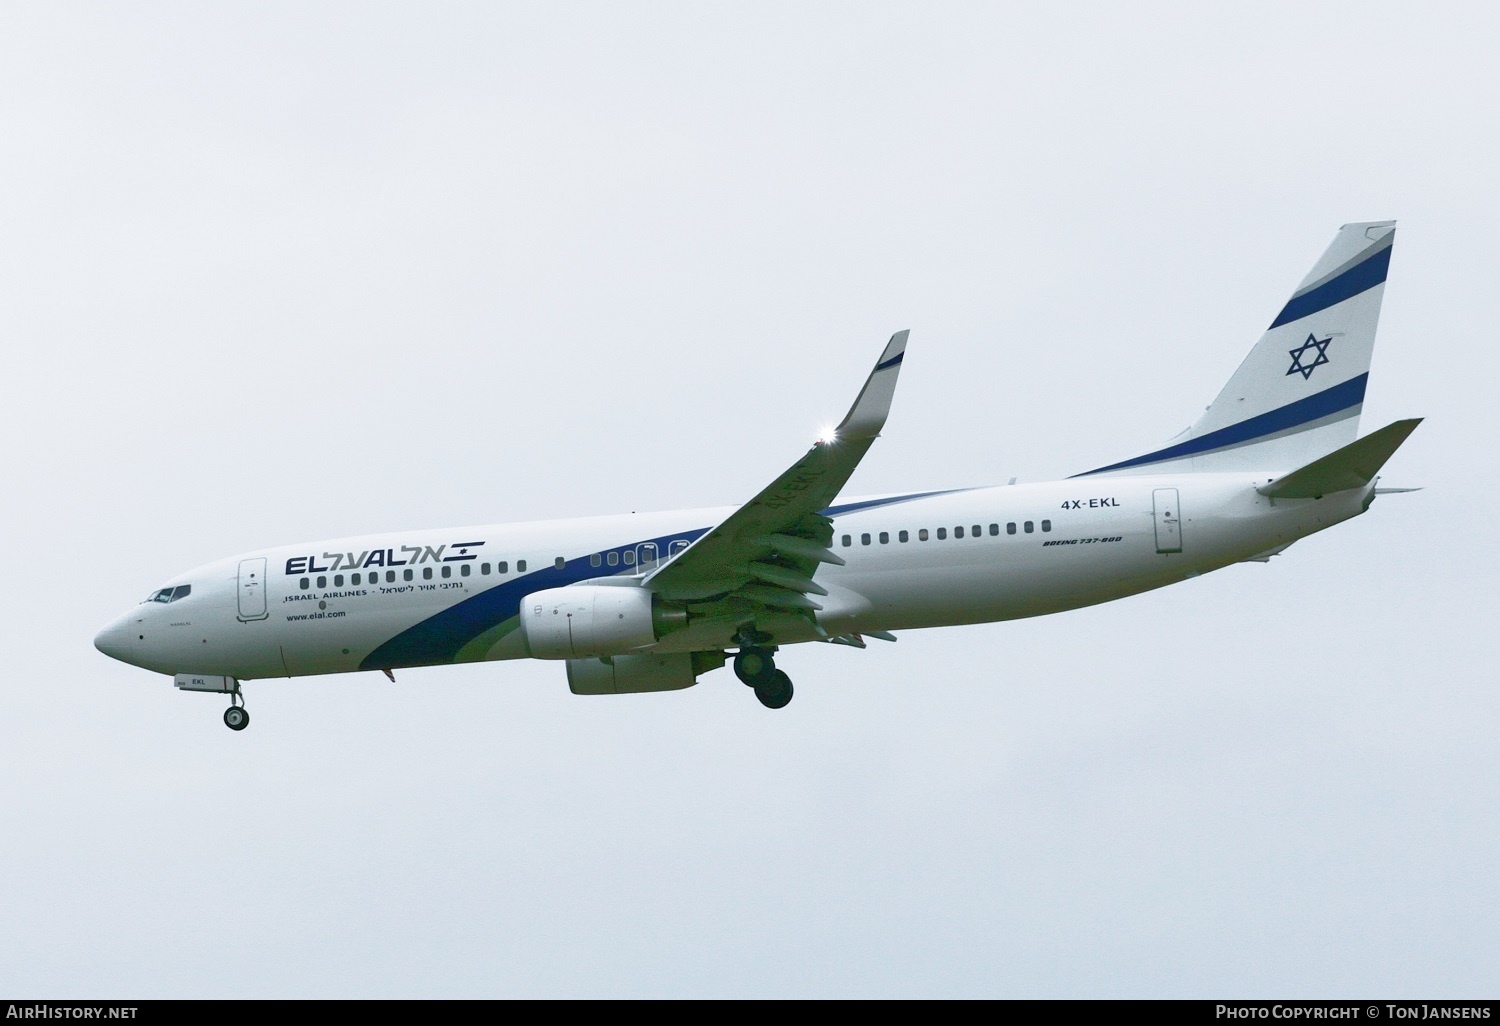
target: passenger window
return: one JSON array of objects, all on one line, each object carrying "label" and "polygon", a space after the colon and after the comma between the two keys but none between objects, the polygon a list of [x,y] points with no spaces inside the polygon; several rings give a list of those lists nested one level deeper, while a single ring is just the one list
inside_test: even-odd
[{"label": "passenger window", "polygon": [[928,529],[919,529],[918,536],[919,541],[925,541],[929,540],[929,534]]},{"label": "passenger window", "polygon": [[1025,533],[1034,533],[1034,523],[1031,521],[1025,521],[1024,524],[1024,529]]},{"label": "passenger window", "polygon": [[890,537],[888,532],[879,532],[879,542],[884,545],[889,543]]},{"label": "passenger window", "polygon": [[497,574],[504,575],[508,573],[508,561],[498,561],[496,565],[496,570]]},{"label": "passenger window", "polygon": [[972,536],[979,539],[982,535],[981,525],[976,524],[972,526]]},{"label": "passenger window", "polygon": [[443,565],[441,568],[441,576],[446,579],[451,577],[452,567],[448,565]]},{"label": "passenger window", "polygon": [[850,535],[846,534],[841,537],[841,543],[843,547],[850,547],[852,544],[852,538]]},{"label": "passenger window", "polygon": [[409,582],[413,580],[413,569],[408,568],[403,571],[403,580]]},{"label": "passenger window", "polygon": [[936,535],[938,540],[945,540],[947,537],[947,528],[937,528]]},{"label": "passenger window", "polygon": [[488,576],[491,572],[491,566],[488,562],[481,564],[480,571],[482,575]]},{"label": "passenger window", "polygon": [[523,573],[527,571],[527,564],[526,560],[522,559],[517,561],[517,573]]},{"label": "passenger window", "polygon": [[632,549],[626,549],[623,554],[623,560],[626,566],[634,565],[636,560],[635,551]]},{"label": "passenger window", "polygon": [[600,567],[603,559],[599,553],[592,553],[589,558],[591,567]]},{"label": "passenger window", "polygon": [[565,558],[561,556],[556,556],[554,562],[555,569],[564,569],[566,564]]},{"label": "passenger window", "polygon": [[999,533],[999,527],[998,523],[991,523],[989,526],[989,534],[996,537]]},{"label": "passenger window", "polygon": [[963,526],[956,526],[954,530],[954,535],[955,539],[961,539],[965,537],[965,530]]},{"label": "passenger window", "polygon": [[905,543],[909,541],[909,532],[906,530],[901,530],[898,534],[898,542]]},{"label": "passenger window", "polygon": [[360,573],[354,573],[351,578],[351,585],[357,586],[361,584],[362,576]]},{"label": "passenger window", "polygon": [[470,576],[472,571],[470,564],[466,563],[461,565],[460,574],[465,577]]},{"label": "passenger window", "polygon": [[868,533],[863,533],[861,536],[861,544],[867,546],[871,544],[871,535]]},{"label": "passenger window", "polygon": [[1017,534],[1017,526],[1015,522],[1009,522],[1007,525],[1007,534],[1012,535]]},{"label": "passenger window", "polygon": [[614,551],[607,552],[606,559],[607,565],[612,567],[618,565],[619,559],[618,553]]},{"label": "passenger window", "polygon": [[422,575],[424,580],[432,580],[432,568],[429,566],[422,568]]},{"label": "passenger window", "polygon": [[317,586],[320,590],[327,587],[327,577],[321,576],[317,578]]},{"label": "passenger window", "polygon": [[393,570],[386,570],[386,583],[394,583],[396,579],[396,572]]},{"label": "passenger window", "polygon": [[334,581],[334,585],[337,589],[343,587],[344,582],[344,578],[342,574],[335,575]]},{"label": "passenger window", "polygon": [[1050,532],[1052,528],[1050,520],[1043,520],[1041,523],[1041,528],[1043,532]]},{"label": "passenger window", "polygon": [[300,590],[307,590],[310,585],[310,578],[304,577],[299,580],[299,586]]}]

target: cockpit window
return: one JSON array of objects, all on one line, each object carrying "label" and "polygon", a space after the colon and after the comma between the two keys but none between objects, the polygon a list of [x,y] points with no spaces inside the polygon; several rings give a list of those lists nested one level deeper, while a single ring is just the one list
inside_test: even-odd
[{"label": "cockpit window", "polygon": [[174,588],[172,594],[170,601],[176,601],[186,597],[191,593],[191,585],[182,585]]},{"label": "cockpit window", "polygon": [[171,595],[174,589],[170,588],[164,588],[153,593],[148,597],[147,602],[169,602],[171,599]]},{"label": "cockpit window", "polygon": [[191,585],[182,585],[160,589],[152,593],[145,601],[152,602],[168,603],[188,596],[191,591]]}]

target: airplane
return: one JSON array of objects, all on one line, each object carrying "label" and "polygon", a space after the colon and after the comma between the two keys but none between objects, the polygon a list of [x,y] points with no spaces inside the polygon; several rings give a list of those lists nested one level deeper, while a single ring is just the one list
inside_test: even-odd
[{"label": "airplane", "polygon": [[562,662],[573,694],[659,693],[688,687],[727,662],[763,705],[777,710],[792,701],[793,682],[777,664],[786,647],[815,641],[864,648],[868,639],[895,641],[897,631],[1031,617],[1101,603],[1172,584],[1243,561],[1267,561],[1302,538],[1364,513],[1379,494],[1414,490],[1376,487],[1379,471],[1421,420],[1405,419],[1356,438],[1395,230],[1394,220],[1345,224],[1205,413],[1179,436],[1154,449],[1055,481],[843,498],[840,492],[886,423],[909,337],[906,330],[892,335],[844,420],[746,504],[730,507],[370,535],[258,550],[213,562],[172,578],[98,633],[94,645],[111,658],[171,676],[177,689],[228,695],[224,723],[238,732],[250,722],[240,684],[257,679],[394,670],[466,662],[531,658]]}]

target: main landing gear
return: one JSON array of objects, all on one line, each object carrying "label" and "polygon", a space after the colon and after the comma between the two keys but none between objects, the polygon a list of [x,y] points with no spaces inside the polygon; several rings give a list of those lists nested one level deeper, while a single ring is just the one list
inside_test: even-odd
[{"label": "main landing gear", "polygon": [[752,644],[742,646],[734,659],[734,671],[743,683],[753,688],[757,699],[768,708],[777,709],[785,707],[793,697],[793,685],[786,673],[775,668],[772,650]]},{"label": "main landing gear", "polygon": [[240,681],[234,676],[185,673],[179,673],[174,676],[174,686],[182,691],[228,694],[231,704],[223,716],[225,726],[239,732],[248,726],[249,718],[241,691]]}]

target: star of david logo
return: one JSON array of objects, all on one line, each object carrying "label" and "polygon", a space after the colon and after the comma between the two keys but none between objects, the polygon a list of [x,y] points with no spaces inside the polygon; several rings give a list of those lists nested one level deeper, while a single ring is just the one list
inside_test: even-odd
[{"label": "star of david logo", "polygon": [[[1316,367],[1330,363],[1325,351],[1332,340],[1331,336],[1321,340],[1316,339],[1314,334],[1309,334],[1305,342],[1299,347],[1288,352],[1293,361],[1287,375],[1300,372],[1306,381]],[[1315,350],[1314,357],[1308,363],[1309,352]]]}]

